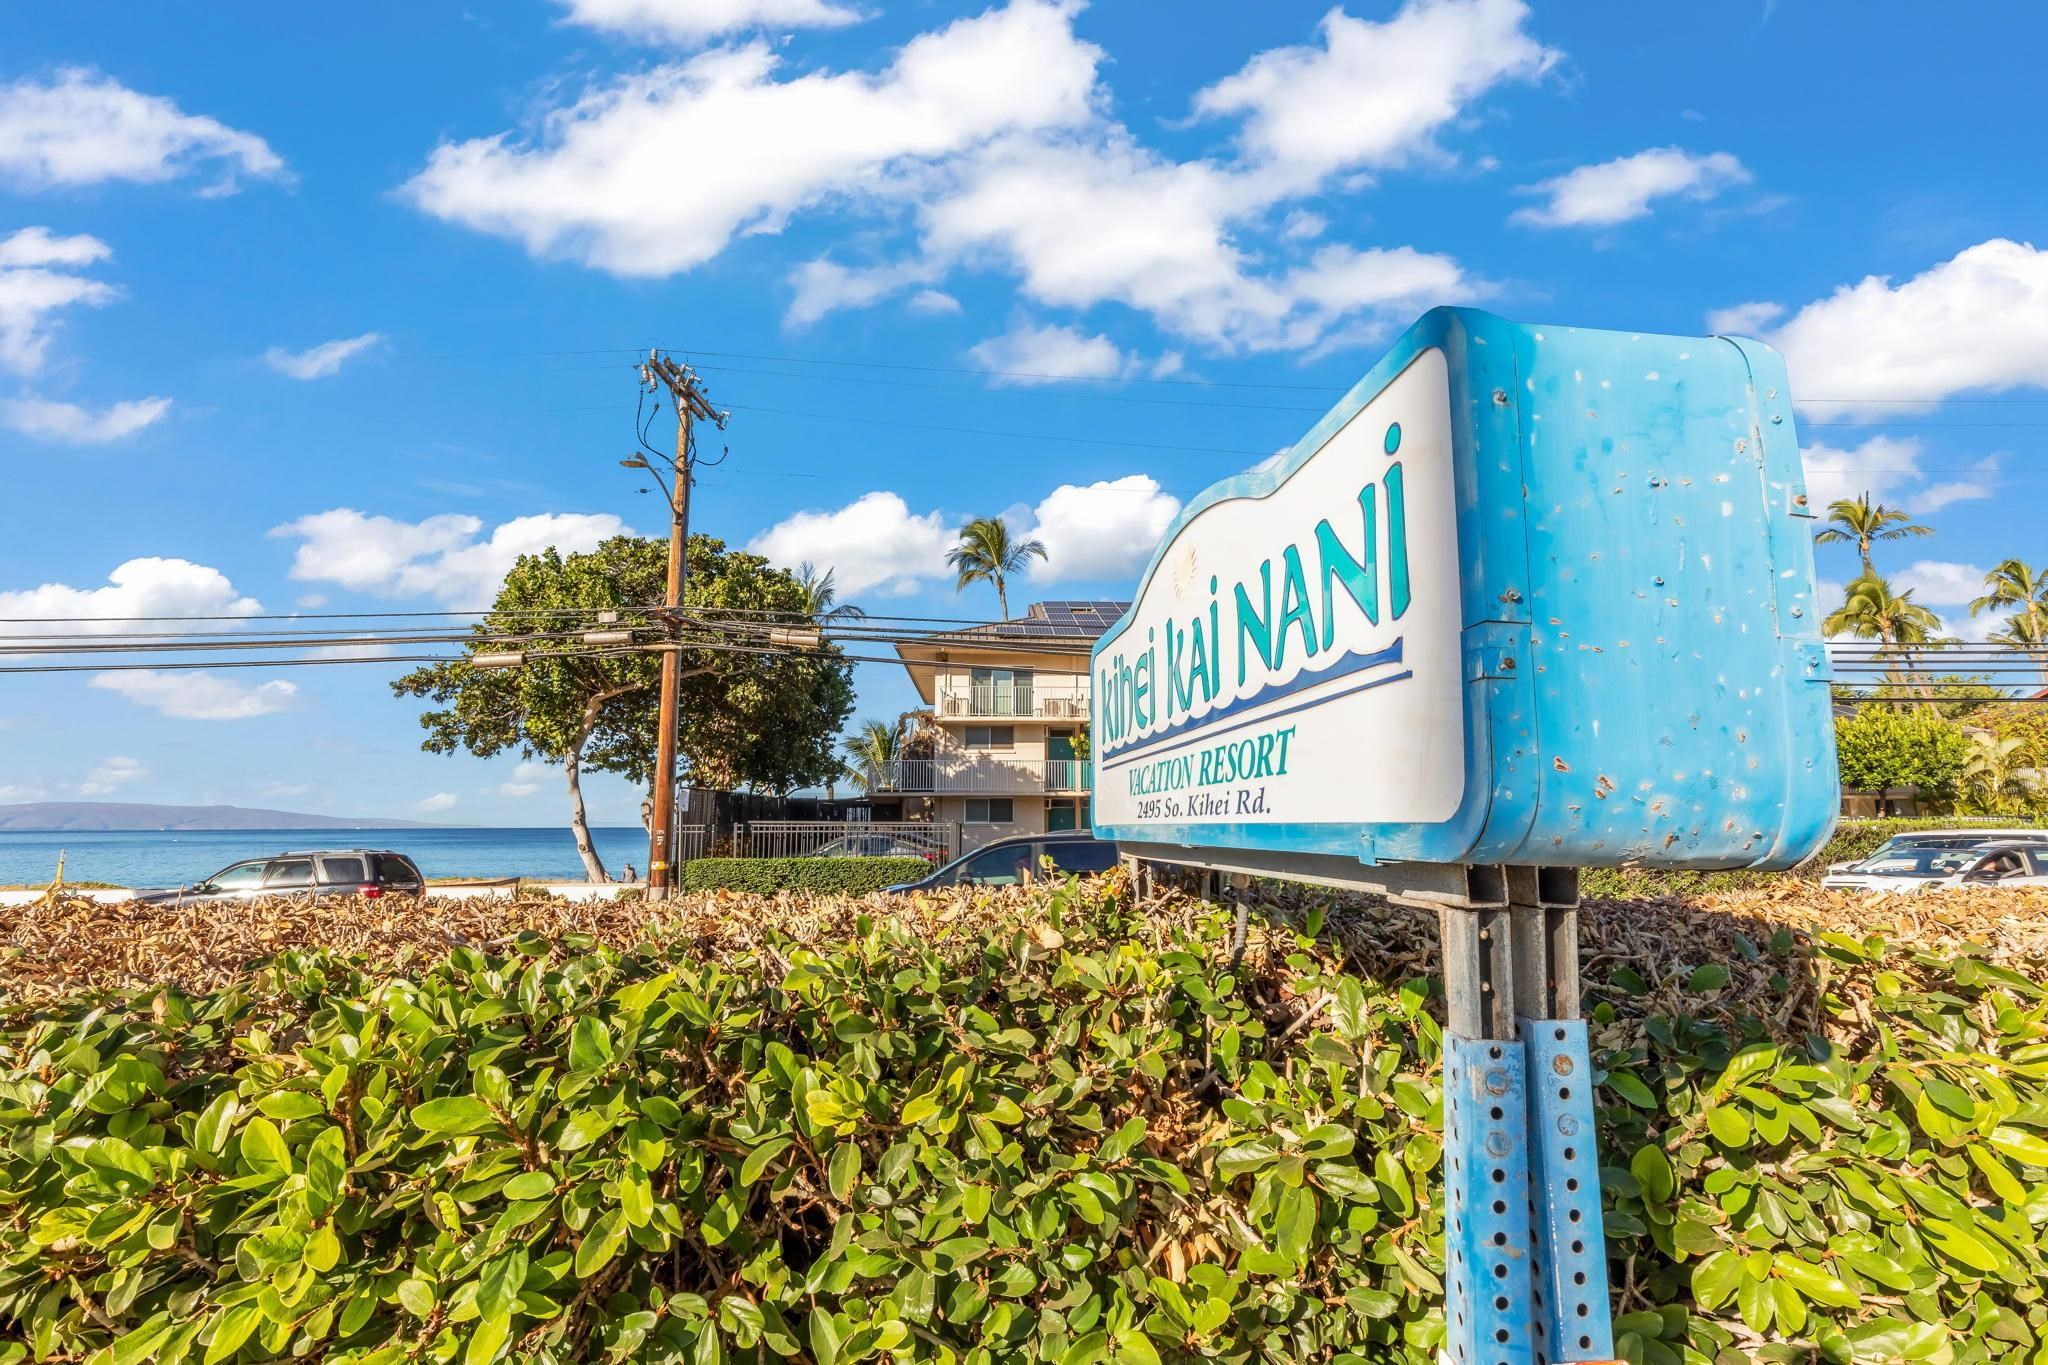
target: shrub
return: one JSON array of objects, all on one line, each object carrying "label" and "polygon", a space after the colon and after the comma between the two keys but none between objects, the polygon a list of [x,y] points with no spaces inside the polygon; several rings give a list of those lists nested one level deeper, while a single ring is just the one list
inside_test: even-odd
[{"label": "shrub", "polygon": [[[257,975],[208,994],[80,995],[0,1022],[0,1343],[0,1360],[212,1361],[803,1360],[1431,1362],[1442,1339],[1441,1101],[1428,916],[1360,916],[1318,936],[1319,908],[1233,948],[1230,916],[1179,901],[1141,918],[1111,879],[989,899],[1009,909],[974,933],[942,932],[987,899],[958,897],[916,928],[855,918],[842,942],[807,944],[778,933],[760,901],[713,953],[687,934],[624,950],[523,932],[501,952],[461,946],[411,979],[383,979],[325,954],[291,952]],[[1740,912],[1590,911],[1594,1035],[1620,1351],[1639,1362],[2038,1360],[2048,1328],[2040,1237],[2048,1218],[2048,996],[2039,979],[2044,934],[2001,909],[1946,927],[1968,898],[1926,907],[1914,941],[1777,929]]]},{"label": "shrub", "polygon": [[862,895],[895,884],[918,880],[932,872],[932,864],[916,857],[841,858],[716,858],[694,859],[682,864],[682,889],[689,891],[728,890],[761,894],[790,890],[835,894]]}]

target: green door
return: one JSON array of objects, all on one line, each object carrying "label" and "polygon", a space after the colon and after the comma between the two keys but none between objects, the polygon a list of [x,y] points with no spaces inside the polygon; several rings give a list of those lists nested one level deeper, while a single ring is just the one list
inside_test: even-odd
[{"label": "green door", "polygon": [[1046,824],[1047,832],[1077,829],[1077,812],[1075,803],[1071,801],[1050,802],[1047,809]]}]

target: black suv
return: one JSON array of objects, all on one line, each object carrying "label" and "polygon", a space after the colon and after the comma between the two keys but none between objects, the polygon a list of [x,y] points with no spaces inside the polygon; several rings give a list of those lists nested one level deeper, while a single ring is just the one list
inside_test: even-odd
[{"label": "black suv", "polygon": [[360,895],[373,898],[386,894],[418,894],[424,890],[424,877],[410,857],[387,850],[350,849],[297,851],[237,862],[188,887],[140,893],[134,899],[147,903],[247,900],[272,895]]},{"label": "black suv", "polygon": [[963,885],[1007,886],[1020,884],[1030,876],[1039,876],[1046,858],[1058,873],[1100,873],[1115,867],[1119,858],[1116,844],[1077,830],[1006,837],[966,854],[917,881],[895,885],[886,889],[896,892],[933,889]]}]

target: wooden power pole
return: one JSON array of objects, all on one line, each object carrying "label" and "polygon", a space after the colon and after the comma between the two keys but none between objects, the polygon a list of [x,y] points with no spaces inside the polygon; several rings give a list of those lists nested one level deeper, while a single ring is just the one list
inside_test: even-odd
[{"label": "wooden power pole", "polygon": [[[693,370],[656,351],[641,368],[645,381],[667,388],[677,413],[678,427],[671,497],[671,527],[666,579],[664,625],[671,637],[678,637],[686,583],[690,493],[694,469],[693,420],[705,419],[723,428],[726,415],[711,407]],[[679,715],[680,650],[669,647],[661,655],[657,751],[653,783],[647,894],[652,899],[666,899],[673,889],[673,843]]]}]

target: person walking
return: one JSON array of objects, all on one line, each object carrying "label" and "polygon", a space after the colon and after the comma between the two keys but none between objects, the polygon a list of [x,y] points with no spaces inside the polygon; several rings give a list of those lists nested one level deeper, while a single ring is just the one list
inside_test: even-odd
[{"label": "person walking", "polygon": [[627,883],[632,883],[638,880],[637,874],[634,866],[630,863],[626,863],[624,867],[621,881]]}]

